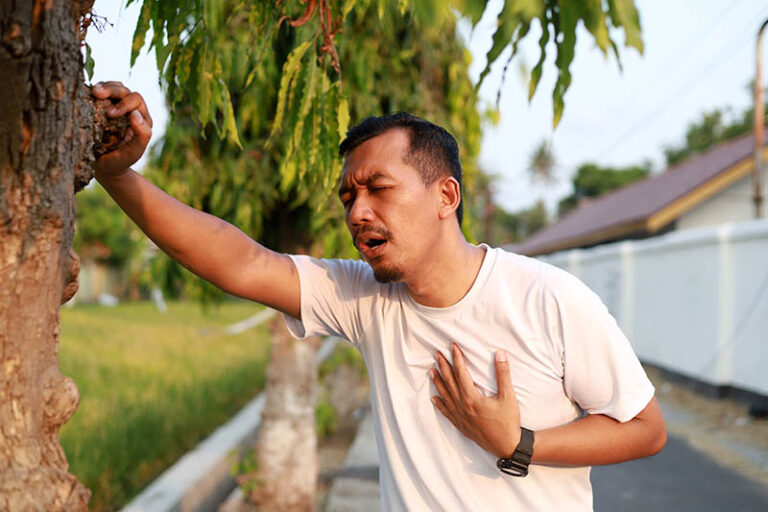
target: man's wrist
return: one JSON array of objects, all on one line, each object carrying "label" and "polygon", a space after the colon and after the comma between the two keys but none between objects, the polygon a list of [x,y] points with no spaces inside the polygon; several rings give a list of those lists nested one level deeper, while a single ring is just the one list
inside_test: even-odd
[{"label": "man's wrist", "polygon": [[113,182],[118,181],[125,177],[132,171],[132,167],[128,167],[121,171],[106,171],[94,170],[94,178],[102,185],[106,182]]},{"label": "man's wrist", "polygon": [[497,466],[499,470],[509,475],[523,477],[527,475],[533,454],[534,432],[521,426],[521,433],[520,440],[515,450],[510,456],[497,459]]}]

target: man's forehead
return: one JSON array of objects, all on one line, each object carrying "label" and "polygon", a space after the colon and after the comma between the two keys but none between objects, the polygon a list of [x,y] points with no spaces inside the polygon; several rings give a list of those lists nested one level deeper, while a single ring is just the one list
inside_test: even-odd
[{"label": "man's forehead", "polygon": [[410,143],[408,131],[401,128],[394,128],[367,140],[350,151],[344,160],[341,178],[341,184],[354,182],[363,183],[383,177],[391,177],[397,174],[404,162],[404,157]]}]

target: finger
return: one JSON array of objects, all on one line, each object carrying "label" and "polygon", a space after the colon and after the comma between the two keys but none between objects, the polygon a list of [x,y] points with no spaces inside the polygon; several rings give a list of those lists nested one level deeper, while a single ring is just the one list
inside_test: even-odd
[{"label": "finger", "polygon": [[130,94],[132,92],[120,82],[110,81],[106,82],[99,82],[93,86],[92,90],[94,95],[98,98],[102,99],[111,97],[120,99]]},{"label": "finger", "polygon": [[464,356],[457,344],[452,343],[453,363],[454,375],[458,383],[459,388],[462,394],[466,396],[475,396],[479,394],[466,368]]},{"label": "finger", "polygon": [[143,118],[137,111],[133,111],[129,118],[131,124],[127,130],[123,140],[124,146],[118,151],[111,152],[101,157],[103,165],[106,167],[112,165],[112,162],[130,162],[129,165],[135,162],[140,158],[149,142],[151,135],[151,128],[144,122]]},{"label": "finger", "polygon": [[448,407],[452,411],[456,410],[455,402],[448,389],[445,383],[437,370],[433,369],[429,372],[436,389]]},{"label": "finger", "polygon": [[502,350],[498,350],[495,354],[494,360],[497,384],[498,391],[497,394],[499,398],[504,399],[514,395],[511,379],[509,363],[509,357],[506,351]]},{"label": "finger", "polygon": [[445,383],[446,387],[454,401],[458,401],[459,391],[455,381],[452,369],[450,364],[443,354],[438,350],[436,357],[442,378]]},{"label": "finger", "polygon": [[459,428],[459,424],[454,416],[447,406],[443,399],[439,397],[433,396],[431,400],[433,404],[456,428]]},{"label": "finger", "polygon": [[145,103],[142,96],[138,93],[134,92],[126,96],[116,105],[107,110],[107,115],[110,117],[119,117],[129,112],[136,110],[143,116],[146,123],[151,127],[152,125],[152,121]]},{"label": "finger", "polygon": [[151,138],[152,132],[151,128],[141,114],[137,110],[133,110],[129,116],[130,124],[130,128],[133,132],[133,136],[129,143],[130,144],[135,144],[139,147],[142,153],[145,147],[146,148]]}]

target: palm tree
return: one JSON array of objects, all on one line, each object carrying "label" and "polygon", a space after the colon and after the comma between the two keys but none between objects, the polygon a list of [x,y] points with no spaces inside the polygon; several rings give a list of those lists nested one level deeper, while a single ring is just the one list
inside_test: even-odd
[{"label": "palm tree", "polygon": [[550,139],[543,139],[531,155],[528,168],[532,181],[541,183],[545,185],[552,185],[557,182],[557,178],[556,174],[557,164],[552,147],[552,143]]}]

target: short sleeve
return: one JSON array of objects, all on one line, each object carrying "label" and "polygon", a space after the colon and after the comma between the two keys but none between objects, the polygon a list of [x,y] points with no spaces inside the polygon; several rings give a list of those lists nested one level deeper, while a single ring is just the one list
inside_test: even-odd
[{"label": "short sleeve", "polygon": [[368,266],[363,262],[352,260],[328,260],[302,256],[290,255],[299,273],[301,297],[301,320],[289,315],[283,315],[287,326],[292,335],[298,339],[304,339],[311,336],[330,335],[337,336],[355,342],[358,338],[360,322],[358,302],[367,277]]},{"label": "short sleeve", "polygon": [[647,406],[654,394],[654,389],[625,335],[598,296],[577,278],[562,270],[549,266],[543,273],[542,295],[545,329],[562,358],[565,394],[583,410],[590,414],[604,414],[622,422],[632,419]]}]

